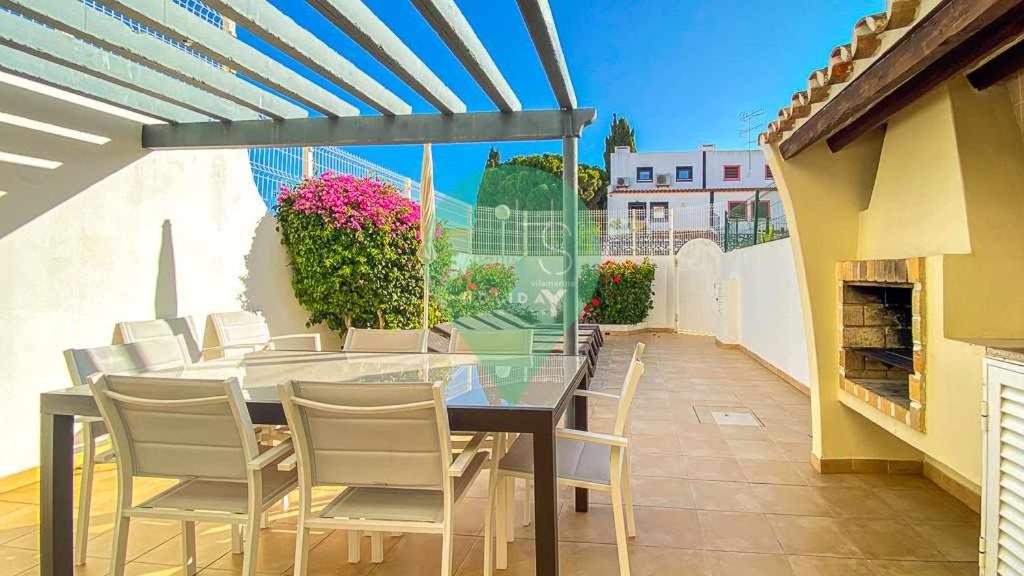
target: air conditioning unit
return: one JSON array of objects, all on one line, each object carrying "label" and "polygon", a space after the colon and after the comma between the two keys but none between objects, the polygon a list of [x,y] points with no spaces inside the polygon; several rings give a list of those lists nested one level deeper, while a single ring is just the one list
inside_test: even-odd
[{"label": "air conditioning unit", "polygon": [[669,174],[656,174],[656,186],[666,186],[670,185],[671,179]]},{"label": "air conditioning unit", "polygon": [[619,187],[628,187],[630,183],[630,181],[629,177],[617,177],[616,180],[616,186]]}]

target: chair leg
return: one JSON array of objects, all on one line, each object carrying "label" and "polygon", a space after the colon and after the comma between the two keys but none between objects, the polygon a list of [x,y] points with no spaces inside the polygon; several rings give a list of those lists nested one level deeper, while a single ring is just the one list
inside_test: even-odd
[{"label": "chair leg", "polygon": [[622,476],[622,487],[625,517],[626,521],[626,531],[628,536],[632,538],[636,536],[636,529],[634,508],[633,495],[631,483],[631,473],[630,460],[627,451],[624,456]]},{"label": "chair leg", "polygon": [[533,497],[533,489],[534,485],[532,480],[528,479],[525,482],[525,486],[522,512],[523,516],[522,521],[522,526],[528,526],[532,523]]},{"label": "chair leg", "polygon": [[242,533],[245,525],[237,524],[231,524],[229,527],[231,534],[231,553],[237,555],[243,553],[243,537]]},{"label": "chair leg", "polygon": [[347,538],[348,545],[347,560],[350,563],[358,563],[360,560],[360,549],[361,545],[360,538],[360,532],[357,530],[349,530]]},{"label": "chair leg", "polygon": [[379,531],[375,531],[371,533],[371,563],[382,563],[384,558],[384,533]]},{"label": "chair leg", "polygon": [[268,527],[270,522],[270,516],[268,510],[260,515],[260,528],[262,529]]},{"label": "chair leg", "polygon": [[441,576],[451,576],[453,560],[453,524],[449,513],[443,526],[442,539]]},{"label": "chair leg", "polygon": [[189,521],[181,521],[182,535],[182,562],[185,576],[194,576],[197,571],[197,567],[195,533],[195,522]]},{"label": "chair leg", "polygon": [[251,512],[245,525],[244,532],[244,551],[242,572],[242,576],[255,576],[257,565],[259,546],[259,535],[260,529],[259,512]]},{"label": "chair leg", "polygon": [[612,459],[611,482],[611,492],[610,497],[612,504],[620,576],[629,576],[630,572],[629,563],[626,526],[621,483],[622,479],[622,468],[620,458],[613,455]]},{"label": "chair leg", "polygon": [[483,543],[484,547],[483,576],[491,576],[493,573],[495,542],[494,544],[495,521],[498,492],[498,482],[492,468],[492,473],[488,480],[488,492],[485,513]]},{"label": "chair leg", "polygon": [[506,487],[505,500],[505,513],[506,531],[505,533],[507,542],[514,542],[515,536],[516,498],[515,500],[517,478],[510,477],[505,480]]},{"label": "chair leg", "polygon": [[309,533],[309,529],[305,527],[304,521],[300,518],[296,538],[295,561],[293,569],[294,576],[306,576],[308,565],[308,556],[309,548],[308,543]]},{"label": "chair leg", "polygon": [[507,560],[508,538],[506,534],[508,529],[506,520],[507,510],[505,493],[507,489],[507,482],[502,479],[495,480],[495,524],[496,528],[495,533],[495,544],[496,548],[495,557],[495,567],[500,570],[505,570],[507,567]]},{"label": "chair leg", "polygon": [[113,531],[113,539],[111,559],[111,576],[124,576],[126,561],[128,540],[131,518],[121,514],[121,510],[119,507]]},{"label": "chair leg", "polygon": [[81,566],[86,563],[88,539],[89,535],[90,516],[95,460],[95,441],[93,423],[85,422],[82,429],[83,435],[83,459],[81,480],[79,492],[79,501],[76,539],[74,552],[76,566]]}]

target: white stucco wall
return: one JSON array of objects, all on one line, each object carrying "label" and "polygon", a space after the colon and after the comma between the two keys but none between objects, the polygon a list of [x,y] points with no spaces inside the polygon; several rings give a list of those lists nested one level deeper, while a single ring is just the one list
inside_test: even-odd
[{"label": "white stucco wall", "polygon": [[[4,280],[0,301],[0,417],[17,438],[7,444],[0,462],[0,477],[38,464],[39,393],[71,385],[62,353],[63,349],[111,344],[116,321],[192,315],[203,338],[206,313],[243,308],[263,311],[274,333],[305,331],[305,315],[292,296],[285,256],[270,218],[253,184],[246,151],[169,152],[147,153],[139,148],[140,124],[0,83],[2,111],[108,137],[111,141],[100,146],[10,126],[0,127],[0,149],[64,162],[55,171],[0,163],[0,251],[0,267]],[[325,345],[337,345],[337,336],[325,333]]]},{"label": "white stucco wall", "polygon": [[805,386],[809,386],[809,365],[803,321],[790,238],[728,252],[723,256],[720,270],[719,291],[722,324],[716,335],[723,342],[740,344]]}]

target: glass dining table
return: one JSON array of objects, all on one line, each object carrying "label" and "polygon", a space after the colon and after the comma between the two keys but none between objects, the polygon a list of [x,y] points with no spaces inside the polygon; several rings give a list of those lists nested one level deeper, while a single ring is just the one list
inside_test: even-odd
[{"label": "glass dining table", "polygon": [[[588,387],[587,357],[580,356],[548,355],[488,355],[433,353],[412,354],[284,351],[267,351],[248,354],[243,357],[202,362],[183,368],[144,373],[152,376],[213,379],[239,378],[253,424],[287,424],[275,387],[290,380],[354,382],[395,382],[422,381],[439,382],[445,385],[450,428],[459,431],[515,432],[532,434],[535,476],[536,574],[544,576],[558,574],[557,476],[555,428],[565,414],[568,427],[586,429],[586,398],[574,395],[575,389]],[[88,386],[78,386],[41,394],[40,545],[42,575],[71,575],[73,571],[74,416],[100,416]],[[577,510],[586,509],[586,491],[577,490]]]}]

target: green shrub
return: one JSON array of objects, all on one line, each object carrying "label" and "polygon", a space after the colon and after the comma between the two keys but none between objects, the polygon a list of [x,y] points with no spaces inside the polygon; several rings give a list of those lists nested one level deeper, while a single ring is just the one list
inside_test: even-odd
[{"label": "green shrub", "polygon": [[[421,325],[422,297],[422,265],[416,255],[419,244],[419,207],[390,186],[375,180],[331,173],[304,180],[292,189],[281,188],[276,207],[279,232],[289,257],[294,295],[309,314],[309,324],[325,323],[332,330],[345,332],[349,326],[363,327],[413,328]],[[441,282],[451,264],[451,246],[442,230],[435,244],[436,257],[430,272]],[[433,302],[432,316],[438,316],[437,305]]]},{"label": "green shrub", "polygon": [[596,286],[589,302],[585,301],[581,317],[584,322],[603,324],[637,324],[643,322],[653,307],[653,285],[655,274],[655,265],[645,258],[641,264],[633,261],[618,262],[606,261],[596,266],[586,266],[581,270],[580,286]]},{"label": "green shrub", "polygon": [[509,296],[517,281],[516,270],[512,267],[498,263],[474,264],[469,265],[463,273],[452,276],[444,284],[442,303],[443,315],[448,319],[457,319],[495,310],[509,308]]}]

